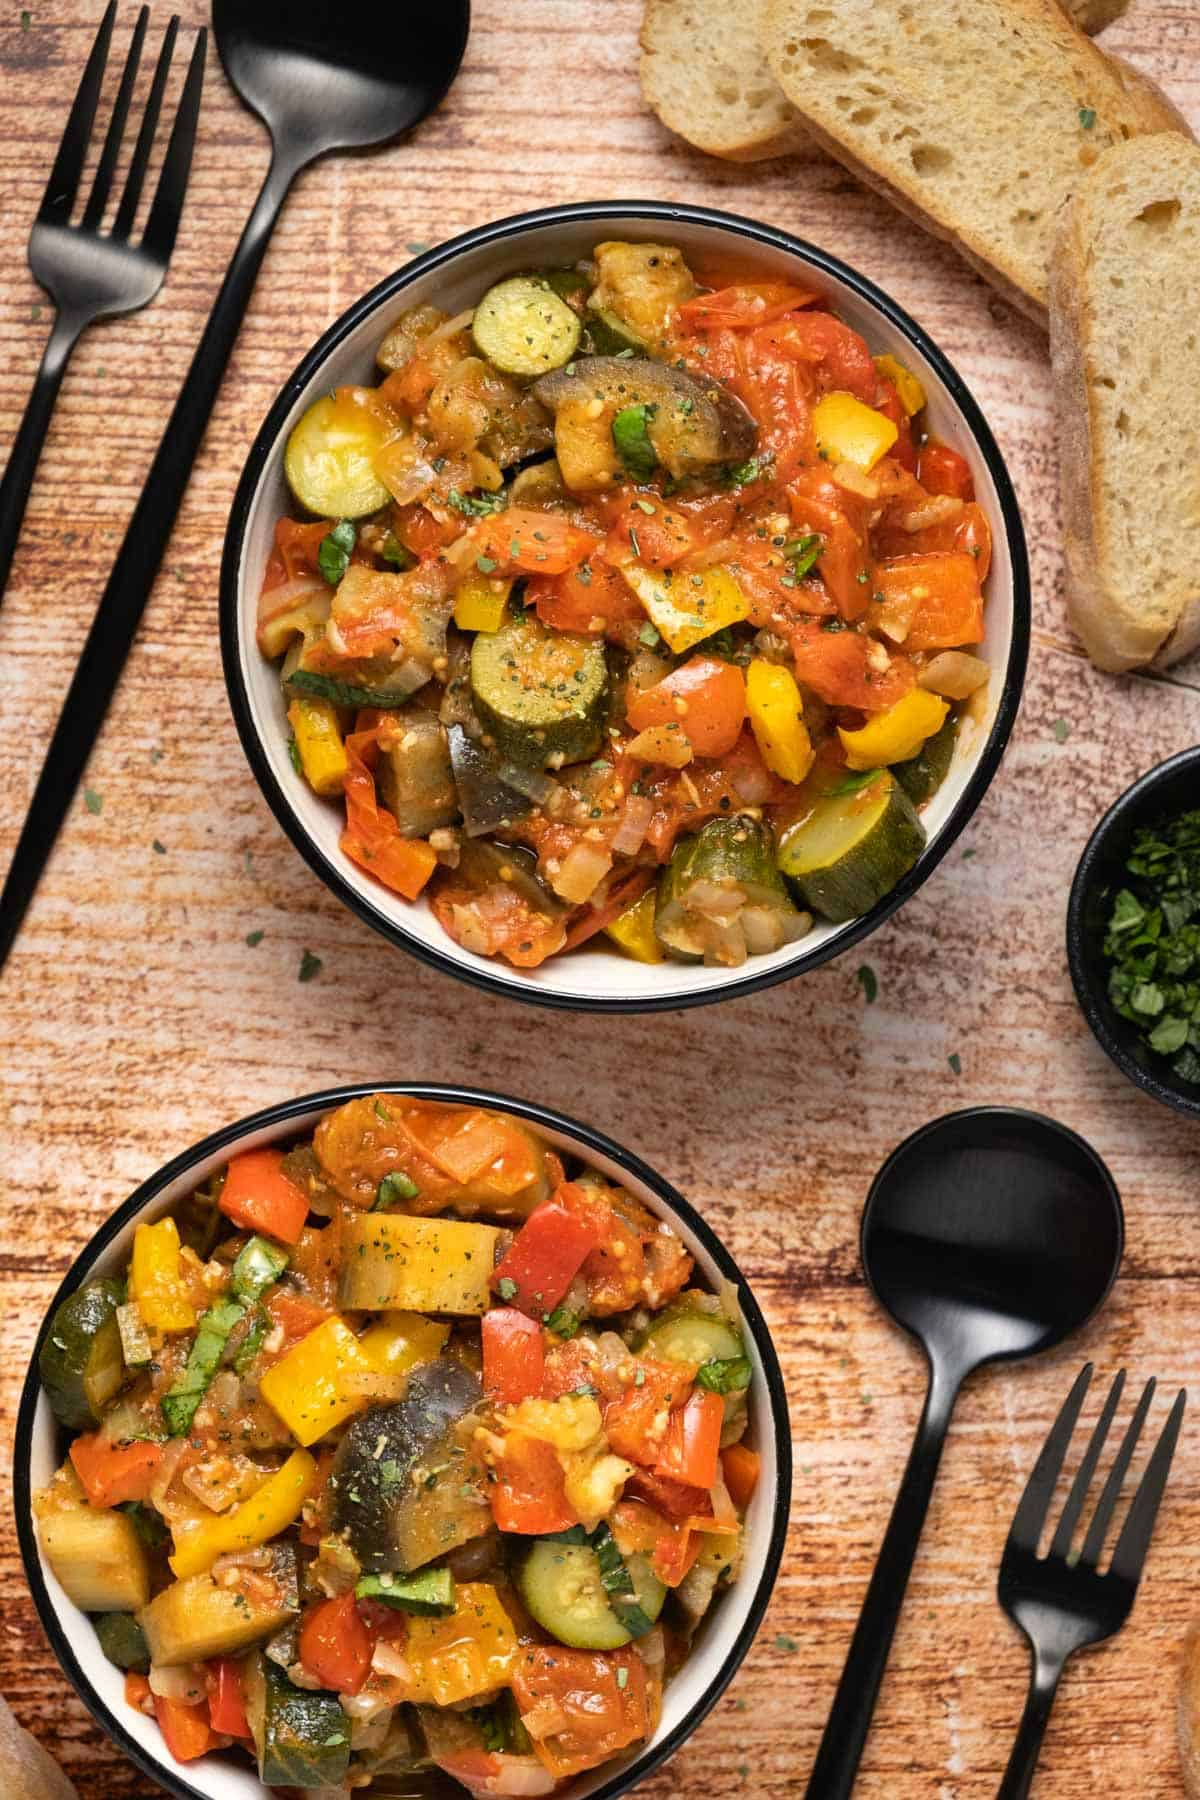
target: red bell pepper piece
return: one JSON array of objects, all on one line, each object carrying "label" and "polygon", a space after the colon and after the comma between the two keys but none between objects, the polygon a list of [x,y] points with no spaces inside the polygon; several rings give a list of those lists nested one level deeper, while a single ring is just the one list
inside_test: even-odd
[{"label": "red bell pepper piece", "polygon": [[246,1740],[252,1736],[245,1710],[241,1663],[235,1658],[223,1658],[208,1663],[209,1716],[214,1732]]},{"label": "red bell pepper piece", "polygon": [[720,1395],[704,1390],[697,1390],[692,1394],[685,1407],[672,1413],[656,1466],[656,1472],[675,1480],[708,1492],[716,1482],[719,1470],[720,1437],[724,1419],[724,1403]]},{"label": "red bell pepper piece", "polygon": [[481,1326],[484,1388],[502,1403],[513,1404],[540,1393],[544,1376],[545,1360],[541,1326],[537,1322],[514,1308],[495,1308],[484,1315]]},{"label": "red bell pepper piece", "polygon": [[579,1522],[566,1497],[564,1473],[552,1446],[543,1440],[509,1434],[494,1469],[497,1479],[489,1488],[489,1497],[497,1526],[502,1531],[531,1535],[543,1535],[568,1529]]},{"label": "red bell pepper piece", "polygon": [[956,497],[968,502],[974,500],[974,486],[969,464],[958,452],[945,445],[927,444],[920,449],[917,461],[917,479],[930,494]]},{"label": "red bell pepper piece", "polygon": [[253,1232],[260,1231],[289,1245],[297,1243],[309,1211],[308,1196],[283,1173],[283,1153],[272,1147],[241,1153],[230,1161],[219,1203],[220,1208],[236,1225]]},{"label": "red bell pepper piece", "polygon": [[169,1753],[178,1762],[188,1762],[206,1754],[213,1745],[213,1733],[210,1727],[208,1709],[206,1704],[192,1705],[155,1695],[154,1700],[155,1715]]},{"label": "red bell pepper piece", "polygon": [[306,1670],[326,1687],[340,1693],[358,1694],[370,1673],[373,1648],[371,1637],[359,1614],[353,1592],[323,1602],[306,1614],[299,1636],[300,1659]]},{"label": "red bell pepper piece", "polygon": [[290,1342],[297,1342],[331,1316],[330,1310],[305,1296],[277,1286],[268,1296],[264,1306],[274,1322],[283,1326],[286,1339]]},{"label": "red bell pepper piece", "polygon": [[503,1300],[540,1320],[552,1311],[563,1298],[584,1261],[600,1240],[593,1222],[571,1210],[562,1200],[571,1198],[566,1190],[574,1184],[564,1184],[552,1198],[534,1210],[492,1276],[492,1286]]},{"label": "red bell pepper piece", "polygon": [[749,1504],[757,1485],[761,1469],[761,1457],[742,1443],[731,1445],[720,1452],[723,1476],[732,1501],[739,1512],[744,1512]]},{"label": "red bell pepper piece", "polygon": [[126,1444],[113,1443],[98,1431],[74,1440],[70,1447],[70,1457],[91,1505],[98,1507],[109,1507],[147,1499],[163,1454],[163,1445],[141,1441]]}]

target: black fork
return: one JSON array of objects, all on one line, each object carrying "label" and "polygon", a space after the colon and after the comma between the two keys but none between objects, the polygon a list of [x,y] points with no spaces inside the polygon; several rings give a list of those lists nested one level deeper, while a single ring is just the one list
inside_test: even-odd
[{"label": "black fork", "polygon": [[35,384],[0,483],[0,598],[6,583],[32,481],[67,362],[81,333],[99,318],[144,308],[160,288],[173,250],[189,174],[202,90],[207,33],[199,31],[153,199],[140,242],[130,241],[154,142],[179,25],[177,16],[167,26],[116,217],[109,233],[101,229],[130,107],[149,18],[145,5],[139,13],[89,196],[78,225],[70,221],[92,132],[116,14],[116,0],[110,0],[91,50],[31,235],[28,254],[31,272],[56,305],[57,315]]},{"label": "black fork", "polygon": [[1126,1383],[1124,1371],[1117,1374],[1072,1485],[1047,1555],[1039,1558],[1038,1548],[1058,1480],[1093,1374],[1089,1363],[1077,1379],[1036,1462],[1016,1514],[1003,1555],[998,1590],[1001,1605],[1026,1636],[1033,1652],[1031,1681],[1025,1711],[997,1800],[1020,1800],[1029,1793],[1049,1715],[1066,1662],[1077,1650],[1111,1637],[1123,1626],[1133,1607],[1185,1411],[1186,1391],[1180,1391],[1139,1485],[1105,1574],[1098,1573],[1105,1541],[1154,1396],[1156,1381],[1147,1383],[1109,1473],[1080,1551],[1074,1555],[1071,1545]]}]

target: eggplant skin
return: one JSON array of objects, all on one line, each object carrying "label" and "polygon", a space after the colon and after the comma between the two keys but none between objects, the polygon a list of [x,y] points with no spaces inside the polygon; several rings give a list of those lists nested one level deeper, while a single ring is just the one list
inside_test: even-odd
[{"label": "eggplant skin", "polygon": [[376,1573],[403,1568],[396,1538],[400,1516],[410,1495],[412,1473],[423,1457],[451,1431],[455,1423],[478,1404],[483,1393],[478,1378],[456,1361],[443,1357],[415,1369],[404,1400],[371,1408],[354,1420],[340,1443],[331,1477],[334,1532],[344,1532],[364,1572]]},{"label": "eggplant skin", "polygon": [[742,402],[718,381],[649,358],[597,357],[579,358],[535,382],[533,391],[539,400],[556,413],[561,406],[598,399],[617,410],[643,403],[654,408],[647,432],[660,462],[676,478],[703,467],[742,462],[753,455],[759,434],[756,422]]}]

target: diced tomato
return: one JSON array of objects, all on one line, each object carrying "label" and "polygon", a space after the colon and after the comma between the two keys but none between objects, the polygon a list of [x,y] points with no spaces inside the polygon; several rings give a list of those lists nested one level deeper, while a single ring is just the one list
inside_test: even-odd
[{"label": "diced tomato", "polygon": [[277,1286],[272,1288],[264,1302],[265,1308],[275,1324],[282,1326],[286,1342],[298,1342],[330,1316],[330,1309],[288,1288]]},{"label": "diced tomato", "polygon": [[882,629],[894,624],[907,652],[956,647],[977,643],[983,635],[983,601],[976,558],[961,552],[935,552],[891,558],[877,565],[875,580],[877,594],[883,595],[878,607],[878,620]]},{"label": "diced tomato", "polygon": [[471,538],[481,554],[495,563],[499,572],[514,571],[551,575],[562,573],[583,563],[597,547],[598,540],[595,535],[572,524],[565,516],[522,507],[510,507],[500,513],[479,521],[471,530]]},{"label": "diced tomato", "polygon": [[636,733],[657,725],[679,724],[697,756],[712,757],[729,753],[738,740],[746,715],[746,693],[744,676],[737,666],[715,657],[699,654],[693,656],[664,679],[637,694],[627,705],[627,720]]},{"label": "diced tomato", "polygon": [[852,621],[864,615],[871,597],[870,552],[862,502],[837,487],[823,470],[814,468],[804,472],[789,486],[788,497],[797,536],[817,535],[822,543],[814,567],[844,618]]},{"label": "diced tomato", "polygon": [[265,1147],[235,1156],[229,1163],[219,1202],[220,1210],[241,1228],[252,1232],[259,1231],[290,1245],[295,1244],[304,1226],[309,1210],[308,1196],[283,1172],[283,1153],[277,1149]]},{"label": "diced tomato", "polygon": [[496,1524],[501,1531],[532,1535],[541,1535],[569,1529],[579,1521],[566,1496],[564,1472],[552,1446],[548,1442],[509,1432],[503,1439],[503,1449],[494,1466],[495,1481],[489,1485],[488,1494]]},{"label": "diced tomato", "polygon": [[717,764],[685,771],[690,778],[686,784],[672,775],[651,785],[656,808],[644,841],[660,863],[668,860],[679,832],[696,830],[707,818],[732,812],[746,806],[762,806],[782,803],[795,791],[767,769],[752,733],[746,728],[732,751]]},{"label": "diced tomato", "polygon": [[214,1731],[234,1738],[249,1739],[252,1734],[246,1717],[241,1663],[233,1658],[223,1658],[210,1662],[207,1666],[210,1722]]},{"label": "diced tomato", "polygon": [[437,865],[437,855],[423,839],[402,837],[393,814],[379,804],[372,768],[378,748],[378,730],[352,733],[345,742],[349,768],[344,778],[347,820],[339,842],[343,852],[368,872],[410,901],[418,897]]},{"label": "diced tomato", "polygon": [[534,968],[564,948],[567,933],[562,918],[540,909],[512,886],[499,880],[481,890],[447,881],[438,887],[429,901],[436,918],[451,939],[482,955],[502,956],[517,968]]},{"label": "diced tomato", "polygon": [[642,1358],[636,1366],[642,1384],[630,1387],[623,1396],[607,1405],[604,1412],[605,1431],[615,1453],[637,1463],[653,1466],[658,1463],[669,1431],[672,1409],[680,1406],[689,1391],[694,1370],[688,1365],[662,1363]]},{"label": "diced tomato", "polygon": [[154,1699],[155,1716],[169,1753],[177,1762],[188,1762],[206,1754],[213,1745],[213,1733],[210,1727],[207,1704],[192,1705],[156,1695]]},{"label": "diced tomato", "polygon": [[720,1438],[724,1420],[724,1402],[721,1396],[710,1391],[697,1389],[682,1409],[672,1412],[663,1443],[655,1465],[656,1471],[672,1480],[708,1491],[716,1482],[719,1470]]},{"label": "diced tomato", "polygon": [[395,528],[398,539],[413,555],[423,558],[434,554],[461,535],[462,521],[457,515],[441,520],[420,502],[395,508]]},{"label": "diced tomato", "polygon": [[121,1444],[113,1442],[98,1431],[75,1439],[70,1446],[70,1457],[91,1505],[98,1507],[110,1507],[147,1499],[163,1454],[163,1445],[145,1441]]},{"label": "diced tomato", "polygon": [[360,1617],[353,1591],[320,1603],[305,1615],[299,1635],[300,1659],[306,1670],[325,1687],[339,1693],[358,1694],[370,1671],[373,1648],[371,1637]]},{"label": "diced tomato", "polygon": [[836,389],[849,391],[868,405],[874,405],[878,394],[878,376],[866,341],[860,334],[828,312],[810,311],[790,315],[775,328],[775,341],[780,348],[817,366],[818,386],[827,391]]},{"label": "diced tomato", "polygon": [[553,1647],[530,1646],[523,1651],[512,1676],[512,1688],[523,1716],[550,1701],[563,1721],[556,1731],[534,1739],[538,1758],[560,1780],[603,1763],[625,1747],[648,1736],[654,1725],[646,1665],[633,1649],[601,1654]]},{"label": "diced tomato", "polygon": [[598,556],[556,577],[533,577],[526,587],[526,602],[534,605],[541,622],[558,630],[599,635],[622,624],[645,622],[644,611],[623,576],[609,562]]},{"label": "diced tomato", "polygon": [[273,546],[264,577],[262,591],[266,593],[302,575],[319,573],[318,554],[321,543],[331,528],[331,521],[323,520],[303,524],[285,516],[276,522]]},{"label": "diced tomato", "polygon": [[721,1462],[723,1477],[733,1503],[739,1512],[744,1512],[753,1496],[761,1472],[761,1457],[746,1445],[738,1443],[729,1446],[721,1451]]},{"label": "diced tomato", "polygon": [[514,1195],[529,1187],[541,1173],[539,1157],[528,1134],[506,1117],[479,1108],[452,1115],[448,1126],[445,1112],[426,1113],[416,1136],[432,1162],[455,1183],[463,1186],[487,1174],[490,1186],[504,1195]]},{"label": "diced tomato", "polygon": [[589,905],[580,909],[579,913],[567,930],[564,947],[570,950],[603,930],[640,898],[654,882],[654,874],[650,870],[634,869],[629,875],[613,883],[603,904],[598,907]]},{"label": "diced tomato", "polygon": [[831,705],[871,712],[885,710],[912,688],[916,677],[908,659],[888,648],[889,666],[883,671],[875,669],[867,658],[871,640],[857,630],[826,631],[815,621],[800,620],[794,626],[791,634],[797,679]]},{"label": "diced tomato", "polygon": [[958,516],[909,533],[897,526],[881,523],[873,536],[877,556],[885,560],[913,554],[955,551],[973,556],[980,585],[986,580],[990,568],[992,549],[991,530],[986,516],[977,502],[967,502]]},{"label": "diced tomato", "polygon": [[502,1299],[539,1319],[554,1309],[563,1298],[589,1253],[597,1247],[597,1231],[587,1217],[571,1207],[573,1184],[567,1183],[530,1215],[492,1275],[492,1286]]},{"label": "diced tomato", "polygon": [[579,1270],[587,1288],[588,1311],[593,1314],[605,1316],[628,1310],[642,1297],[645,1262],[641,1233],[615,1210],[601,1194],[579,1184],[567,1184],[562,1193],[563,1202],[593,1235],[593,1246]]},{"label": "diced tomato", "polygon": [[773,322],[798,308],[807,306],[817,297],[814,292],[780,281],[748,281],[729,286],[686,302],[678,308],[678,317],[690,327],[699,330],[752,328]]},{"label": "diced tomato", "polygon": [[917,479],[929,494],[957,497],[969,502],[974,500],[974,486],[969,464],[961,454],[947,446],[936,443],[926,443],[919,451],[917,462]]},{"label": "diced tomato", "polygon": [[545,1360],[541,1325],[515,1308],[494,1308],[484,1315],[481,1326],[484,1389],[502,1403],[513,1404],[541,1392],[545,1370]]},{"label": "diced tomato", "polygon": [[668,1587],[678,1586],[695,1561],[702,1547],[700,1536],[692,1531],[688,1523],[669,1520],[641,1501],[622,1499],[614,1509],[610,1519],[611,1527],[622,1554],[627,1556],[636,1551],[649,1555],[654,1573]]},{"label": "diced tomato", "polygon": [[646,500],[623,511],[615,522],[608,538],[609,553],[617,560],[632,554],[642,562],[661,568],[673,568],[696,547],[688,517],[681,511]]},{"label": "diced tomato", "polygon": [[661,1471],[639,1468],[626,1485],[625,1496],[632,1499],[641,1499],[671,1521],[681,1523],[692,1517],[703,1515],[709,1503],[708,1492],[663,1475]]}]

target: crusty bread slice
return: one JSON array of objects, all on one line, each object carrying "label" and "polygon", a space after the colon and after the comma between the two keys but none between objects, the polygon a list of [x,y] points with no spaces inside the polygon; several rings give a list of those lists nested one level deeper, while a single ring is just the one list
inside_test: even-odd
[{"label": "crusty bread slice", "polygon": [[1178,1735],[1185,1790],[1190,1800],[1200,1800],[1200,1625],[1189,1631],[1184,1647],[1181,1665],[1178,1717]]},{"label": "crusty bread slice", "polygon": [[696,147],[731,161],[757,161],[813,146],[768,66],[757,35],[758,0],[646,0],[641,36],[640,78],[644,99],[665,125]]},{"label": "crusty bread slice", "polygon": [[1137,138],[1107,150],[1078,185],[1063,215],[1051,274],[1051,351],[1059,418],[1061,480],[1068,595],[1072,621],[1092,660],[1103,669],[1118,671],[1173,662],[1200,645],[1200,146],[1175,134]]},{"label": "crusty bread slice", "polygon": [[1103,53],[1077,30],[1053,0],[764,0],[761,34],[771,67],[810,130],[836,157],[959,250],[1023,309],[1044,321],[1049,260],[1057,212],[1090,161],[1113,142],[1145,132],[1188,128],[1152,83]]},{"label": "crusty bread slice", "polygon": [[1060,0],[1064,10],[1071,16],[1078,27],[1089,34],[1095,34],[1113,22],[1124,13],[1130,0]]}]

